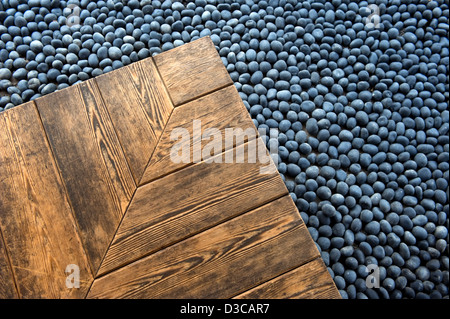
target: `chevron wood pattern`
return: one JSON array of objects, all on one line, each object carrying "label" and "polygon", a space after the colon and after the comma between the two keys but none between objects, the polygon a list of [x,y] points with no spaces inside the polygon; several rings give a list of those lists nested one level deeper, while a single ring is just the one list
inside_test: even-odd
[{"label": "chevron wood pattern", "polygon": [[339,298],[339,294],[284,184],[210,39],[206,37],[180,47],[0,113],[0,298]]}]

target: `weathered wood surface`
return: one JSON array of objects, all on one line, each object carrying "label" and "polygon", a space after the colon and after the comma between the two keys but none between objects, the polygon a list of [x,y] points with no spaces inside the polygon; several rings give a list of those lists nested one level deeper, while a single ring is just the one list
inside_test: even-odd
[{"label": "weathered wood surface", "polygon": [[[0,225],[6,248],[10,257],[11,267],[15,276],[20,298],[79,298],[83,297],[92,278],[91,272],[76,226],[68,200],[38,115],[33,103],[29,103],[8,111],[0,117],[1,128],[0,141],[1,154],[0,159]],[[82,276],[81,289],[67,289],[65,282],[66,277],[65,270],[68,264],[78,264]]]},{"label": "weathered wood surface", "polygon": [[[120,226],[99,272],[100,275],[115,268],[131,262],[143,256],[163,248],[235,216],[255,208],[288,193],[275,168],[272,174],[260,174],[260,165],[254,163],[228,164],[209,163],[201,162],[145,185],[138,189]],[[255,152],[257,143],[250,143],[250,145],[243,145],[234,153],[242,151],[246,155]],[[221,156],[225,157],[233,148]]]},{"label": "weathered wood surface", "polygon": [[0,233],[0,299],[14,299],[18,298],[17,291],[15,285],[14,278],[7,253],[4,245],[2,237]]},{"label": "weathered wood surface", "polygon": [[112,121],[136,182],[140,181],[145,168],[157,144],[158,140],[173,109],[171,102],[163,83],[159,76],[152,59],[146,59],[125,67],[101,76],[95,79],[101,92]]},{"label": "weathered wood surface", "polygon": [[[318,251],[242,102],[208,37],[38,99],[0,114],[0,298],[172,298],[338,298],[339,294],[322,262]],[[66,286],[68,265],[77,265],[80,271],[80,289]],[[183,154],[183,146],[188,146],[187,162],[174,160],[173,155]],[[187,140],[180,137],[180,132],[187,134]]]},{"label": "weathered wood surface", "polygon": [[36,101],[43,125],[63,178],[72,207],[93,269],[97,269],[114,234],[135,189],[135,184],[108,113],[97,87],[92,80],[52,94]]},{"label": "weathered wood surface", "polygon": [[[218,154],[233,147],[244,143],[257,137],[257,131],[234,86],[229,86],[225,88],[178,107],[174,111],[144,173],[140,185],[147,183],[155,179],[173,172],[187,166]],[[181,142],[183,133],[187,133],[190,138],[188,142],[189,153],[178,155],[181,161],[175,162],[171,149],[177,149],[175,144]],[[232,140],[226,138],[226,131],[235,134]],[[212,143],[211,152],[207,152],[206,146]],[[180,135],[175,133],[179,131]],[[218,132],[219,136],[215,136]]]},{"label": "weathered wood surface", "polygon": [[[290,197],[287,195],[279,199],[195,236],[98,279],[94,283],[88,297],[94,298],[229,298],[246,289],[257,285],[280,274],[287,269],[307,262],[318,256],[318,251],[310,242],[308,230],[301,220]],[[289,253],[300,250],[301,254]]]},{"label": "weathered wood surface", "polygon": [[162,53],[154,57],[154,59],[162,78],[167,88],[174,105],[177,106],[228,85],[233,84],[212,42],[209,38],[204,38],[182,46],[171,52]]},{"label": "weathered wood surface", "polygon": [[268,299],[334,299],[338,298],[339,294],[335,285],[328,278],[328,271],[320,257],[314,260],[269,281],[246,292],[235,297],[237,299],[257,299],[261,298]]}]

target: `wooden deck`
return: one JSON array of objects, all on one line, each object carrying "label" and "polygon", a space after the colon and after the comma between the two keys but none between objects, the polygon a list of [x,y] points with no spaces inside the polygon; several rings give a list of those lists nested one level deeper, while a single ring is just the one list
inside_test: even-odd
[{"label": "wooden deck", "polygon": [[[339,298],[339,294],[273,162],[250,161],[260,141],[250,117],[209,38],[203,38],[194,42],[16,107],[0,114],[0,298]],[[198,151],[210,146],[209,139],[195,138],[195,121],[201,121],[201,131],[218,129],[223,136],[226,128],[237,130],[236,142],[220,144],[220,151],[211,158],[198,158]],[[186,142],[190,152],[190,161],[177,163],[171,157],[171,151],[179,141],[172,136],[178,130],[194,137]],[[222,163],[240,150],[247,160],[242,163]],[[77,273],[79,269],[79,287],[74,286]],[[270,168],[262,173],[261,167]]]}]

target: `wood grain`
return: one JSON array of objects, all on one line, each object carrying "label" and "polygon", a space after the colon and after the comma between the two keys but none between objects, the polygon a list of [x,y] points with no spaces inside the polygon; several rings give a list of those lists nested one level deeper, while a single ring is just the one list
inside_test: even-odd
[{"label": "wood grain", "polygon": [[[185,167],[217,154],[253,139],[258,135],[257,131],[248,112],[242,102],[234,86],[229,86],[220,90],[188,103],[182,105],[174,110],[140,182],[141,185]],[[189,134],[190,139],[188,147],[190,151],[186,161],[175,162],[170,152],[176,143],[180,143],[181,137],[176,134],[177,130],[184,131]],[[220,142],[219,152],[214,155],[214,148],[207,152],[205,147],[209,144],[215,144],[216,140]],[[199,123],[201,130],[195,130],[200,133],[194,133],[194,120]],[[201,151],[205,151],[205,156],[202,157]],[[221,135],[215,137],[214,133]],[[232,132],[234,137],[228,132]]]},{"label": "wood grain", "polygon": [[[22,298],[80,298],[84,296],[92,279],[91,271],[76,226],[67,197],[33,101],[18,107],[0,115],[0,125],[2,133],[0,137],[0,194],[0,226],[7,250],[9,254],[19,293]],[[79,289],[67,289],[65,269],[68,264],[76,264],[80,267],[81,284]]]},{"label": "wood grain", "polygon": [[113,236],[135,189],[135,183],[106,109],[94,81],[91,80],[44,97],[36,101],[49,142],[61,172],[86,250],[94,270],[98,267]]},{"label": "wood grain", "polygon": [[[0,298],[84,298],[148,298],[340,298],[321,257],[255,127],[210,39],[206,37],[170,51],[51,94],[0,114],[0,237]],[[67,267],[73,264],[80,268],[80,289],[66,287]],[[188,159],[175,161],[180,150]]]},{"label": "wood grain", "polygon": [[202,162],[181,170],[138,188],[99,271],[99,275],[140,258],[145,255],[165,247],[244,212],[253,209],[287,193],[287,190],[272,162],[273,171],[269,174],[261,174],[260,169],[263,165],[259,163],[252,163],[246,158],[257,150],[258,144],[250,142],[218,155],[224,159],[228,153],[236,154],[242,152],[245,156],[243,163],[208,163]]},{"label": "wood grain", "polygon": [[151,58],[148,58],[99,77],[95,79],[99,88],[123,148],[136,183],[140,180],[146,166],[173,109],[169,96]]},{"label": "wood grain", "polygon": [[0,299],[17,299],[18,297],[17,291],[15,286],[14,277],[12,271],[5,248],[3,241],[3,237],[0,232]]},{"label": "wood grain", "polygon": [[167,88],[174,105],[176,106],[233,83],[216,50],[213,43],[209,37],[205,37],[169,51],[156,55],[154,60]]},{"label": "wood grain", "polygon": [[340,295],[336,287],[331,279],[325,266],[321,258],[318,258],[310,262],[269,281],[246,292],[235,297],[237,299],[258,299],[262,298],[267,299],[341,299]]},{"label": "wood grain", "polygon": [[[95,280],[87,298],[228,298],[309,261],[317,257],[318,252],[311,240],[307,229],[296,210],[290,197],[286,196],[226,222],[111,273]],[[292,253],[301,249],[302,253]]]}]

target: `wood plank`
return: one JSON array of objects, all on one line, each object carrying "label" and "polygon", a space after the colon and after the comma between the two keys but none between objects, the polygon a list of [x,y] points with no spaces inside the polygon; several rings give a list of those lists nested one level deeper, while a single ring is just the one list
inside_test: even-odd
[{"label": "wood plank", "polygon": [[135,183],[107,112],[95,83],[91,80],[52,94],[36,100],[37,106],[52,149],[62,175],[87,253],[94,270],[98,267],[114,234],[135,189]]},{"label": "wood plank", "polygon": [[[273,163],[264,165],[257,159],[252,163],[248,156],[256,153],[258,148],[267,153],[264,143],[256,144],[259,138],[216,156],[222,158],[222,163],[214,163],[202,162],[181,170],[138,188],[101,266],[98,274],[100,275],[156,251],[203,230],[266,203],[288,192]],[[245,155],[242,163],[224,163],[227,155],[236,156],[239,152]],[[262,167],[272,167],[271,173],[261,174]]]},{"label": "wood plank", "polygon": [[[92,275],[66,194],[34,104],[30,102],[0,115],[0,125],[2,133],[0,137],[0,191],[1,195],[0,206],[0,225],[16,279],[19,293],[22,298],[83,298],[92,280]],[[80,270],[80,289],[70,289],[66,288],[66,267],[70,264],[77,264]]]},{"label": "wood plank", "polygon": [[233,83],[218,54],[210,37],[204,37],[175,49],[156,55],[154,60],[167,88],[174,105],[176,106]]},{"label": "wood plank", "polygon": [[[190,165],[194,162],[198,162],[203,160],[201,152],[194,154],[194,150],[203,150],[205,146],[218,137],[212,134],[208,134],[208,132],[220,134],[220,145],[218,154],[233,147],[237,144],[241,144],[258,136],[257,131],[248,112],[242,102],[235,87],[229,86],[220,90],[185,104],[175,109],[154,152],[139,184],[141,185]],[[178,141],[173,139],[172,134],[180,139],[182,138],[173,133],[177,130],[186,131],[190,137],[189,148],[190,152],[186,161],[175,162],[172,158],[171,151],[174,146]],[[225,141],[226,131],[231,132],[236,135],[227,134],[232,137],[230,142]],[[194,132],[194,127],[199,125],[201,129]],[[210,157],[210,153],[205,151],[205,156]]]},{"label": "wood plank", "polygon": [[[286,196],[226,222],[111,273],[95,280],[87,298],[228,298],[274,277],[282,273],[316,258],[319,254],[290,197]],[[302,253],[292,253],[300,250]]]},{"label": "wood plank", "polygon": [[310,262],[284,274],[235,297],[237,299],[324,299],[341,299],[340,295],[325,266],[321,258],[318,258]]},{"label": "wood plank", "polygon": [[108,110],[132,172],[137,184],[140,180],[146,166],[173,109],[169,96],[151,58],[149,58],[101,76],[95,79]]},{"label": "wood plank", "polygon": [[0,233],[0,299],[17,299],[18,297],[17,291],[15,286],[14,277],[12,271],[5,248],[3,241],[3,237]]}]

